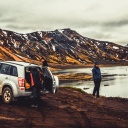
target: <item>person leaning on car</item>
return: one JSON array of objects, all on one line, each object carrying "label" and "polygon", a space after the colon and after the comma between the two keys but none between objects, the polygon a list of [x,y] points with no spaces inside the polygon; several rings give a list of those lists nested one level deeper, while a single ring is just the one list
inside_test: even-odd
[{"label": "person leaning on car", "polygon": [[92,72],[94,83],[93,95],[95,98],[95,94],[98,99],[99,97],[99,93],[101,80],[101,72],[99,66],[99,64],[100,63],[96,62],[92,70]]},{"label": "person leaning on car", "polygon": [[44,58],[41,59],[42,65],[43,67],[46,66],[48,67],[48,63],[46,59]]}]

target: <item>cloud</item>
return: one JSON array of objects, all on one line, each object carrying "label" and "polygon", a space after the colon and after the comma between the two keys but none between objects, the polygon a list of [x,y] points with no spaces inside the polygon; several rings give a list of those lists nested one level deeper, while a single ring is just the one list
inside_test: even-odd
[{"label": "cloud", "polygon": [[96,39],[112,41],[116,41],[117,43],[125,45],[127,43],[128,37],[127,38],[128,30],[127,28],[128,24],[128,17],[127,19],[128,12],[127,14],[128,1],[126,0],[97,0],[88,0],[90,1],[82,0],[37,0],[39,1],[33,0],[8,0],[4,1],[0,1],[0,27],[4,29],[7,29],[12,30],[18,32],[25,33],[35,31],[48,31],[58,29],[69,28],[73,29],[77,31],[84,36]]}]

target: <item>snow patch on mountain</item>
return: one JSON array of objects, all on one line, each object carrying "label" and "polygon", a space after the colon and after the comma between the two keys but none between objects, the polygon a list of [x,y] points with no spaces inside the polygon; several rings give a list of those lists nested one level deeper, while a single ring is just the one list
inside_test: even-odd
[{"label": "snow patch on mountain", "polygon": [[119,47],[113,46],[114,49],[119,49]]}]

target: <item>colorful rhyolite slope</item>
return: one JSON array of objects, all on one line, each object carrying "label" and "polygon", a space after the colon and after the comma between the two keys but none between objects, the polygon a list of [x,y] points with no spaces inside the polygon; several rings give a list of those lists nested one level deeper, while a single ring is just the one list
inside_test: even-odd
[{"label": "colorful rhyolite slope", "polygon": [[64,29],[52,31],[39,31],[26,34],[21,34],[14,32],[0,29],[0,59],[2,60],[6,60],[27,61],[33,61],[31,60],[39,61],[41,57],[45,57],[49,62],[56,63],[66,63],[77,64],[95,62],[95,61],[104,62],[127,61],[128,59],[128,47],[126,47],[119,45],[115,43],[104,41],[100,41],[85,37],[79,34],[75,31],[70,29]]}]

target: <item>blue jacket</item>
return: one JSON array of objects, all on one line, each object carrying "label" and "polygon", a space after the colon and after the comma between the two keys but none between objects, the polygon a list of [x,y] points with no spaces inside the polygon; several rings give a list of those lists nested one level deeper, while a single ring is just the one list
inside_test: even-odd
[{"label": "blue jacket", "polygon": [[97,80],[101,80],[101,73],[100,68],[99,68],[95,66],[94,67],[92,70],[93,79],[94,81]]}]

